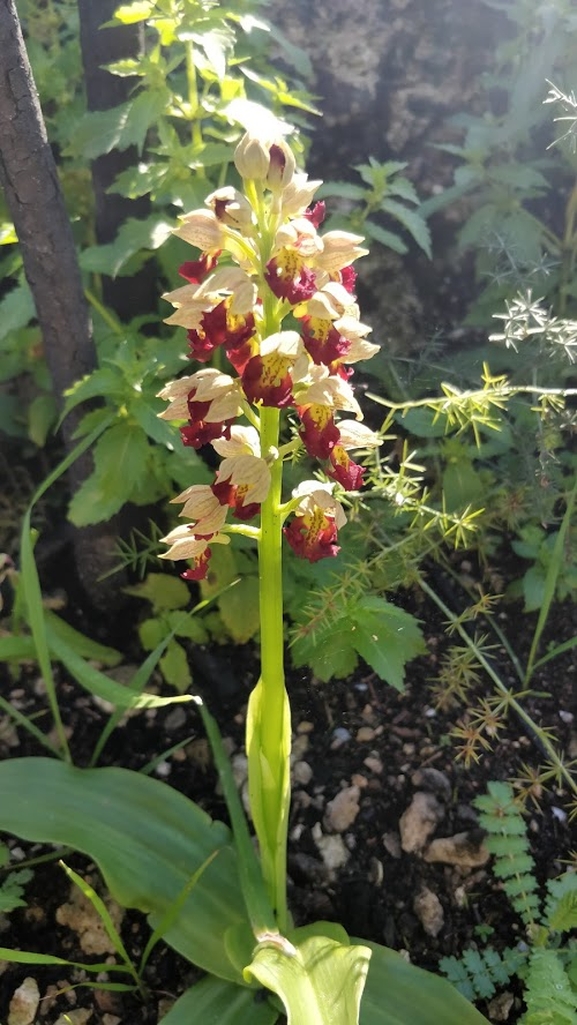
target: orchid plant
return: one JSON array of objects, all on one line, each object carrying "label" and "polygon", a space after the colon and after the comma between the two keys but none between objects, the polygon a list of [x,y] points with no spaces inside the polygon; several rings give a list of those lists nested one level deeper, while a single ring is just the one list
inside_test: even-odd
[{"label": "orchid plant", "polygon": [[[28,840],[68,845],[86,853],[100,867],[110,892],[121,904],[147,912],[153,932],[140,967],[160,938],[208,974],[178,998],[162,1025],[280,1025],[353,1025],[484,1025],[486,1019],[445,980],[414,967],[397,953],[375,943],[352,940],[339,924],[325,922],[294,928],[287,902],[286,856],[290,795],[291,712],[284,679],[282,560],[283,537],[296,555],[312,562],[338,555],[338,533],[347,520],[339,496],[360,489],[364,470],[348,453],[376,448],[380,438],[362,424],[362,412],[351,387],[351,365],[376,353],[355,301],[353,261],[364,253],[360,237],[344,232],[319,233],[325,206],[311,203],[318,185],[296,168],[285,125],[262,116],[257,129],[247,131],[234,152],[243,191],[225,187],[209,195],[206,207],[184,216],[175,234],[200,250],[200,257],[180,268],[186,284],[166,296],[176,309],[167,322],[186,328],[191,359],[208,365],[167,385],[160,394],[169,402],[161,417],[181,422],[182,441],[195,449],[210,444],[221,459],[213,484],[193,484],[174,499],[186,522],[167,533],[165,559],[190,563],[181,576],[200,581],[208,575],[213,544],[227,544],[238,532],[256,541],[259,557],[261,675],[249,698],[246,727],[250,813],[258,842],[257,856],[216,724],[199,697],[160,698],[116,685],[114,693],[119,709],[194,699],[198,703],[222,782],[232,829],[212,820],[193,802],[161,781],[121,768],[80,769],[53,758],[22,758],[0,763],[0,828]],[[323,477],[301,482],[289,497],[283,498],[283,467],[303,448],[318,463]],[[0,948],[0,958],[26,963],[63,963],[59,958]],[[103,675],[91,667],[90,686],[97,693]],[[126,972],[126,963],[85,969]],[[145,662],[150,668],[164,651],[162,644]]]},{"label": "orchid plant", "polygon": [[[171,546],[162,557],[192,562],[182,577],[197,580],[206,576],[213,544],[229,543],[231,532],[253,536],[258,544],[262,671],[248,706],[247,742],[251,812],[259,842],[264,878],[281,930],[287,929],[286,888],[286,841],[289,806],[290,713],[284,681],[282,569],[282,535],[297,555],[312,562],[338,554],[337,533],[347,520],[335,489],[357,490],[364,470],[348,456],[351,449],[378,446],[379,437],[359,422],[363,415],[350,385],[351,363],[372,356],[379,348],[365,339],[371,328],[361,323],[354,293],[353,261],[364,253],[360,237],[340,230],[319,235],[325,204],[310,204],[319,184],[296,170],[294,156],[282,132],[282,124],[271,117],[270,126],[244,134],[233,157],[245,191],[225,187],[207,196],[207,207],[185,216],[175,234],[201,250],[201,259],[183,264],[180,273],[189,283],[165,296],[176,309],[167,323],[186,327],[190,358],[203,364],[224,354],[235,376],[210,366],[168,384],[159,395],[170,402],[162,417],[187,421],[181,429],[182,442],[197,449],[209,443],[222,459],[213,484],[194,484],[172,501],[183,505],[181,515],[189,520],[162,539]],[[319,460],[329,482],[303,480],[287,501],[282,501],[283,465],[302,444],[311,458]],[[356,419],[335,420],[340,411],[353,413]],[[237,522],[227,523],[229,508]],[[260,516],[258,527],[249,522]]]}]

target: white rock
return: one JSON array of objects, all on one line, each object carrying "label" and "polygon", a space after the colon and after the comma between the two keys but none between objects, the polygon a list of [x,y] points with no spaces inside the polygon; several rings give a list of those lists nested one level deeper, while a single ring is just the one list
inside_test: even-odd
[{"label": "white rock", "polygon": [[346,864],[350,857],[350,853],[347,849],[341,836],[339,835],[327,835],[323,834],[320,823],[316,822],[311,831],[316,846],[320,853],[324,863],[329,872],[333,872],[342,867]]},{"label": "white rock", "polygon": [[399,824],[402,849],[408,853],[417,853],[423,850],[432,834],[445,815],[445,808],[431,792],[417,791],[414,795],[411,803],[401,817]]},{"label": "white rock", "polygon": [[31,1025],[35,1020],[37,1010],[39,1005],[40,997],[39,989],[36,980],[31,977],[26,977],[20,986],[15,991],[10,1002],[7,1023],[7,1025]]},{"label": "white rock", "polygon": [[413,906],[414,910],[422,925],[425,932],[432,937],[436,937],[444,926],[444,913],[442,905],[437,895],[427,887],[423,887],[419,893],[414,899]]},{"label": "white rock", "polygon": [[342,789],[327,805],[324,821],[325,829],[337,833],[343,833],[353,824],[360,810],[359,806],[360,788],[355,785]]},{"label": "white rock", "polygon": [[483,834],[480,829],[460,833],[453,836],[434,839],[430,844],[423,856],[426,862],[440,862],[467,868],[482,866],[487,862],[490,856],[489,851],[483,843]]},{"label": "white rock", "polygon": [[309,784],[313,775],[313,769],[308,762],[300,760],[295,762],[292,768],[292,772],[293,782],[297,785],[305,786]]}]

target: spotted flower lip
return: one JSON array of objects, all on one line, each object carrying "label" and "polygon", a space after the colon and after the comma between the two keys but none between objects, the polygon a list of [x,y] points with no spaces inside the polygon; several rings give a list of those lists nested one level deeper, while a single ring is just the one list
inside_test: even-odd
[{"label": "spotted flower lip", "polygon": [[295,512],[299,515],[312,512],[317,507],[333,517],[337,528],[340,529],[347,521],[346,515],[340,502],[334,498],[333,493],[335,485],[331,483],[325,483],[313,480],[308,480],[300,483],[292,492],[293,498],[300,498],[301,500],[296,508]]}]

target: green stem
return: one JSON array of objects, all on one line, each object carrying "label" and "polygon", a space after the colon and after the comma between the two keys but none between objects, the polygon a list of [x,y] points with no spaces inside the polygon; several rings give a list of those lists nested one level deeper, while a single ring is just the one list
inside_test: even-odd
[{"label": "green stem", "polygon": [[271,459],[271,487],[261,510],[261,536],[259,546],[259,585],[261,644],[261,675],[257,705],[259,721],[255,729],[259,738],[261,759],[271,773],[269,796],[263,793],[262,808],[264,837],[259,836],[265,879],[281,931],[286,931],[288,919],[286,900],[286,847],[290,793],[288,756],[290,748],[290,717],[284,679],[284,647],[282,569],[282,526],[283,518],[281,506],[282,476],[282,461],[278,455],[280,413],[279,409],[263,407],[261,414],[261,451],[264,457]]}]

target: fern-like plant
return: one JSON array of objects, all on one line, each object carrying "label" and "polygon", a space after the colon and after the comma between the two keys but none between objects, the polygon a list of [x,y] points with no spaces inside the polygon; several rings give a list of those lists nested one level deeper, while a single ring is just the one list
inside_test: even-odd
[{"label": "fern-like plant", "polygon": [[480,812],[480,824],[487,832],[486,845],[494,857],[493,870],[512,906],[525,925],[525,939],[514,948],[509,947],[500,952],[489,946],[485,950],[469,949],[459,958],[443,958],[440,964],[441,970],[468,999],[489,999],[515,975],[523,982],[526,1010],[518,1025],[577,1025],[577,940],[566,935],[577,927],[577,872],[569,872],[546,883],[544,900],[541,899],[525,824],[511,785],[505,782],[490,782],[487,794],[477,798],[475,803]]}]

